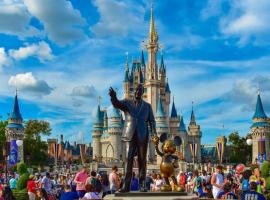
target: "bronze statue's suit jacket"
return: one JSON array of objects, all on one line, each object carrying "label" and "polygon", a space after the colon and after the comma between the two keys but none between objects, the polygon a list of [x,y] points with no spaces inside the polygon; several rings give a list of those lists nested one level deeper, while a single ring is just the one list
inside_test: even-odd
[{"label": "bronze statue's suit jacket", "polygon": [[125,141],[131,141],[136,131],[137,137],[137,141],[138,139],[140,143],[147,140],[149,136],[148,126],[149,124],[151,134],[155,134],[156,133],[155,126],[155,120],[152,109],[151,105],[143,100],[141,100],[141,102],[137,107],[135,104],[133,100],[122,100],[120,101],[116,99],[111,99],[113,106],[123,111],[125,115],[125,122],[122,136],[122,140]]}]

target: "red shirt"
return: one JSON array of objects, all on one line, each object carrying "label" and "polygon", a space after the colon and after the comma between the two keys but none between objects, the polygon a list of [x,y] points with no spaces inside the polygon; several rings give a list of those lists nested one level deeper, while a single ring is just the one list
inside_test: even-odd
[{"label": "red shirt", "polygon": [[36,186],[35,181],[31,180],[30,179],[27,183],[27,188],[29,193],[30,192],[35,193],[36,189]]},{"label": "red shirt", "polygon": [[185,186],[186,180],[186,176],[185,175],[181,175],[180,178],[179,185],[183,187]]}]

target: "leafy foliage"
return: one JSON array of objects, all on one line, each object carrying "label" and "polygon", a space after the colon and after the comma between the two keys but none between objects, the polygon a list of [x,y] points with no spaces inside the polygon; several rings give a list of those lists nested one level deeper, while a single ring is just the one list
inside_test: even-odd
[{"label": "leafy foliage", "polygon": [[261,167],[261,173],[262,177],[266,178],[267,177],[270,175],[270,163],[268,161],[264,161]]},{"label": "leafy foliage", "polygon": [[27,169],[27,165],[25,163],[21,162],[17,164],[17,171],[19,175],[22,175],[28,172]]},{"label": "leafy foliage", "polygon": [[245,137],[241,137],[238,132],[234,132],[230,134],[228,138],[229,143],[229,147],[230,151],[229,150],[230,156],[229,154],[230,160],[230,162],[235,163],[247,163],[250,159],[251,161],[252,146],[247,145]]},{"label": "leafy foliage", "polygon": [[[0,120],[0,148],[1,150],[4,149],[5,142],[6,140],[5,133],[5,129],[8,123],[7,121]],[[0,151],[0,160],[3,160],[3,151]]]},{"label": "leafy foliage", "polygon": [[27,182],[29,179],[30,174],[27,172],[21,175],[20,176],[17,183],[17,188],[19,191],[25,189],[27,186]]},{"label": "leafy foliage", "polygon": [[51,133],[51,128],[49,122],[41,120],[30,120],[25,123],[25,129],[24,150],[24,155],[26,159],[26,161],[28,157],[28,162],[30,162],[30,164],[37,165],[42,165],[46,164],[48,160],[47,151],[48,147],[46,142],[42,140],[42,136],[49,136]]}]

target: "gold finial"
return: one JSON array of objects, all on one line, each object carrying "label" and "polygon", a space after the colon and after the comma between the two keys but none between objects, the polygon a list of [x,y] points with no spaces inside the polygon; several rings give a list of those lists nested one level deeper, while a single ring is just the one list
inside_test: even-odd
[{"label": "gold finial", "polygon": [[102,98],[100,95],[98,98],[98,105],[100,106]]},{"label": "gold finial", "polygon": [[130,69],[129,68],[128,63],[128,52],[126,52],[126,70]]},{"label": "gold finial", "polygon": [[157,38],[157,33],[155,29],[154,19],[153,8],[153,3],[151,4],[150,19],[150,23],[149,38],[149,42],[152,42],[156,40]]}]

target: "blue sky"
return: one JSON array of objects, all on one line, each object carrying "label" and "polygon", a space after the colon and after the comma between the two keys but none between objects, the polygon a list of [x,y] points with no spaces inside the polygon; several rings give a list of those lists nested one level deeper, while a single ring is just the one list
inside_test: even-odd
[{"label": "blue sky", "polygon": [[[121,94],[124,71],[125,53],[129,51],[129,58],[139,58],[141,49],[141,42],[146,40],[149,28],[150,1],[146,0],[79,0],[0,0],[0,114],[5,120],[12,107],[15,87],[18,87],[21,110],[24,119],[42,119],[47,120],[51,123],[53,130],[53,136],[64,134],[65,138],[71,140],[84,140],[89,143],[91,137],[92,123],[99,95],[102,96],[102,105],[109,108],[108,87],[112,86],[118,88]],[[248,133],[256,101],[257,90],[259,86],[266,113],[270,113],[270,104],[268,100],[270,96],[270,41],[269,37],[270,31],[270,1],[266,0],[257,1],[253,0],[203,0],[199,1],[183,0],[154,0],[154,7],[155,20],[160,42],[164,47],[164,56],[171,90],[175,100],[178,113],[183,113],[185,123],[188,124],[191,110],[191,102],[194,101],[194,108],[197,121],[201,126],[203,134],[203,143],[214,143],[217,136],[238,130],[242,136]],[[221,129],[224,123],[225,130]]]}]

